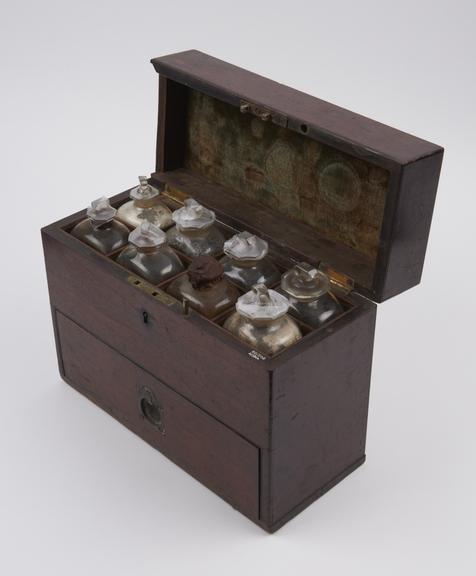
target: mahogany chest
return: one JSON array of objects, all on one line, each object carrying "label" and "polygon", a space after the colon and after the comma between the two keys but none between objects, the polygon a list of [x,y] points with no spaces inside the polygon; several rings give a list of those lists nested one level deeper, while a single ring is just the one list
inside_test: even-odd
[{"label": "mahogany chest", "polygon": [[[85,216],[85,210],[43,228],[42,234],[59,369],[63,379],[263,528],[273,532],[364,462],[376,304],[420,283],[443,152],[442,148],[193,50],[151,60],[159,76],[159,112],[156,168],[150,179],[165,186],[164,201],[174,210],[190,196],[214,211],[225,237],[246,229],[269,241],[271,256],[282,271],[303,260],[326,270],[345,312],[319,330],[302,325],[303,339],[271,358],[242,343],[223,328],[223,316],[209,320],[166,294],[167,283],[152,285],[116,263],[114,254],[102,255],[70,234],[72,227]],[[128,191],[110,197],[115,208],[128,200]]]}]

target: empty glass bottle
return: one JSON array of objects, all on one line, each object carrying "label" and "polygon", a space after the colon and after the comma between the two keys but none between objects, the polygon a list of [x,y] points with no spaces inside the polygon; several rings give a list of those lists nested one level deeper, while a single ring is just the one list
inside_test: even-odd
[{"label": "empty glass bottle", "polygon": [[129,234],[129,240],[130,244],[122,250],[117,259],[117,262],[133,272],[139,275],[153,284],[158,284],[167,279],[183,271],[184,267],[180,259],[177,255],[166,243],[166,235],[161,229],[149,222],[144,222]]},{"label": "empty glass bottle", "polygon": [[128,228],[121,223],[114,219],[117,210],[110,205],[109,201],[105,196],[93,201],[87,211],[88,218],[80,222],[72,229],[71,234],[101,252],[106,254],[114,251],[122,247],[127,244],[129,232]]},{"label": "empty glass bottle", "polygon": [[286,313],[289,307],[287,298],[275,291],[267,288],[264,284],[257,284],[248,292],[237,300],[236,311],[224,322],[224,327],[253,348],[266,355],[271,356],[281,351],[301,339],[302,335],[297,323]]},{"label": "empty glass bottle", "polygon": [[119,207],[117,217],[123,222],[133,228],[138,226],[145,221],[149,222],[162,229],[166,229],[173,224],[171,210],[160,201],[160,194],[159,190],[148,183],[146,176],[139,176],[140,185],[134,188],[130,192],[130,196],[131,200]]},{"label": "empty glass bottle", "polygon": [[235,235],[224,243],[223,249],[225,256],[221,259],[224,269],[225,276],[227,277],[241,288],[246,291],[256,284],[264,284],[269,286],[275,283],[279,282],[281,276],[279,270],[271,260],[267,258],[268,248],[268,243],[264,240],[245,231]]},{"label": "empty glass bottle", "polygon": [[290,303],[290,313],[294,315],[311,326],[317,328],[342,313],[343,308],[339,301],[330,291],[330,282],[328,276],[307,263],[301,262],[288,271],[282,276],[280,292],[286,296]]},{"label": "empty glass bottle", "polygon": [[185,200],[183,207],[173,212],[172,217],[176,226],[167,231],[167,236],[169,244],[192,258],[202,255],[210,255],[215,256],[222,252],[224,242],[224,238],[219,229],[214,226],[215,218],[215,213],[201,205],[193,199],[190,198]]},{"label": "empty glass bottle", "polygon": [[234,305],[239,295],[239,290],[223,278],[223,267],[213,256],[199,256],[192,261],[186,273],[173,280],[166,291],[179,300],[184,301],[205,316],[210,318],[215,316]]}]

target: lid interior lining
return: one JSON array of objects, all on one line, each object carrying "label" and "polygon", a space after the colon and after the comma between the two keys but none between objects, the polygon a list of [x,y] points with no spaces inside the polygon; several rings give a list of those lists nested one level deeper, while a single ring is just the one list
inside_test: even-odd
[{"label": "lid interior lining", "polygon": [[[195,189],[201,185],[209,190],[197,195],[192,189],[183,191],[213,208],[230,208],[242,223],[248,221],[254,233],[281,243],[285,237],[290,246],[312,263],[323,261],[352,278],[370,294],[373,290],[377,260],[381,244],[382,225],[390,177],[388,170],[361,158],[347,154],[307,136],[241,112],[239,108],[194,89],[173,82],[173,92],[181,91],[182,130],[172,135],[166,128],[168,114],[177,115],[172,99],[167,98],[167,114],[162,119],[165,124],[164,155],[167,160],[167,146],[170,140],[174,154],[163,165],[164,170],[175,169],[179,184],[185,180]],[[223,202],[223,198],[209,198],[211,192],[229,195],[230,202]],[[264,211],[270,216],[262,219]],[[267,228],[271,218],[273,225]]]}]

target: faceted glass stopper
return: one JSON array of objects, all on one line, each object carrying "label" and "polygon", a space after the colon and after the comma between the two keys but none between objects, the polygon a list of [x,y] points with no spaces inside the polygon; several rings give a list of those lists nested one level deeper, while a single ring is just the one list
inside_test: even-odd
[{"label": "faceted glass stopper", "polygon": [[287,313],[289,306],[289,302],[286,297],[271,289],[269,289],[263,284],[255,284],[252,289],[237,300],[236,309],[240,315],[252,320],[275,320]]},{"label": "faceted glass stopper", "polygon": [[246,231],[237,234],[225,242],[224,247],[224,253],[228,256],[236,260],[260,260],[266,256],[268,252],[268,243],[264,240]]},{"label": "faceted glass stopper", "polygon": [[180,229],[207,229],[215,222],[215,213],[201,205],[196,200],[189,198],[184,201],[184,206],[181,208],[173,212],[172,217],[174,221]]},{"label": "faceted glass stopper", "polygon": [[166,234],[158,227],[147,221],[144,221],[129,234],[129,242],[139,248],[157,247],[163,245],[166,241]]},{"label": "faceted glass stopper", "polygon": [[153,198],[159,195],[160,193],[158,189],[150,185],[146,176],[139,176],[140,185],[134,188],[130,192],[130,198],[134,200],[148,200]]},{"label": "faceted glass stopper", "polygon": [[93,221],[99,223],[104,223],[108,222],[112,220],[116,214],[117,210],[110,205],[109,199],[104,196],[100,198],[91,202],[91,206],[87,210],[87,216]]},{"label": "faceted glass stopper", "polygon": [[311,265],[305,262],[300,262],[283,274],[281,281],[281,288],[288,294],[298,300],[303,301],[314,301],[330,290],[330,282],[328,276]]}]

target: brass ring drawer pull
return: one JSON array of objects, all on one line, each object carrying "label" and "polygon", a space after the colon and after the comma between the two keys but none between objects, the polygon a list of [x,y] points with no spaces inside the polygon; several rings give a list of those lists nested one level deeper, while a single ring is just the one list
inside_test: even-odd
[{"label": "brass ring drawer pull", "polygon": [[163,434],[165,434],[165,431],[163,419],[163,408],[160,404],[151,390],[147,388],[142,388],[139,394],[139,409],[142,416]]}]

